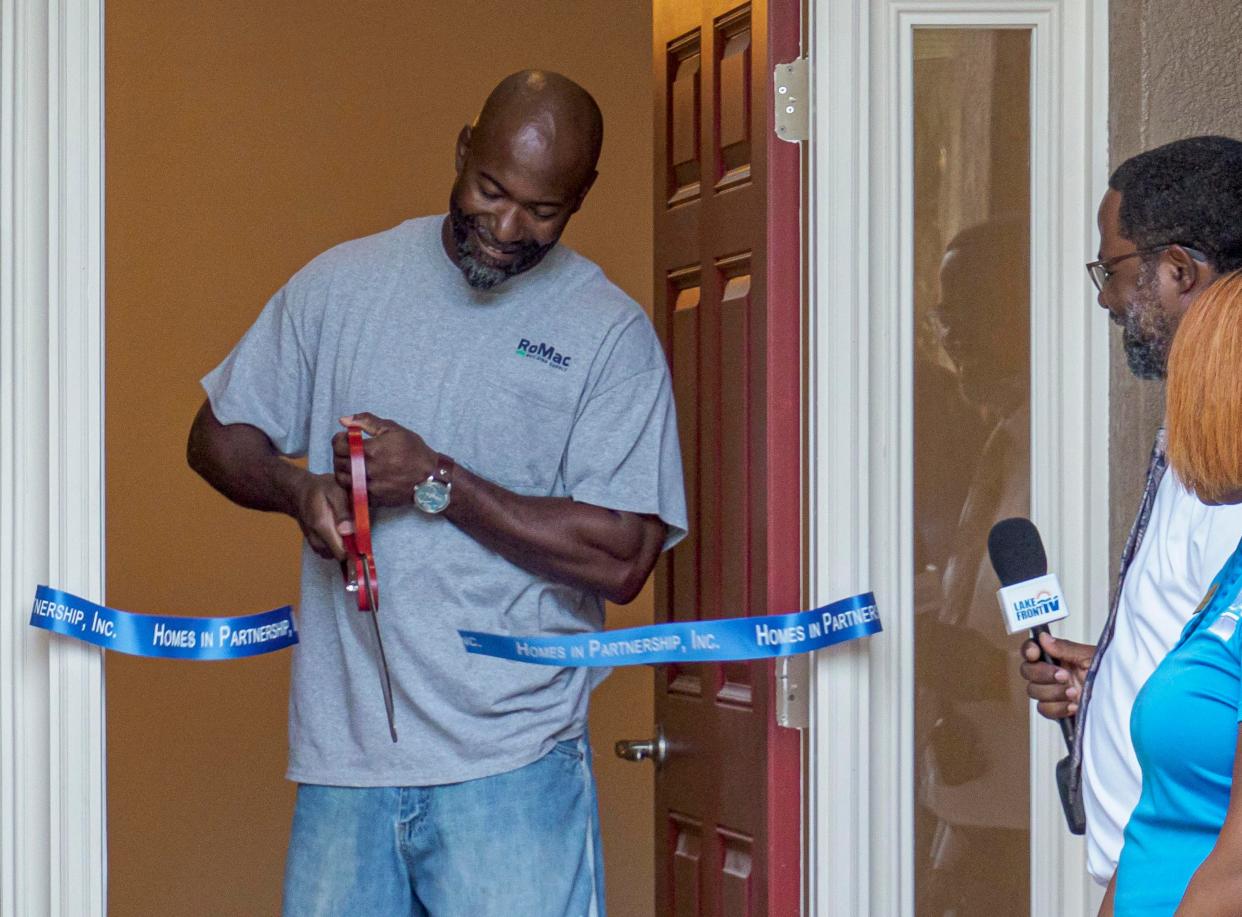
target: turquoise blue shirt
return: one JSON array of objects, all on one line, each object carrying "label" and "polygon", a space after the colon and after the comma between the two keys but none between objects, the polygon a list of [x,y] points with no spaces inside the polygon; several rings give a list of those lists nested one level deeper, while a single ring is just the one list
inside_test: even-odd
[{"label": "turquoise blue shirt", "polygon": [[1227,815],[1242,702],[1242,609],[1242,543],[1218,574],[1199,611],[1189,621],[1176,645],[1156,669],[1138,695],[1131,716],[1131,735],[1142,772],[1142,794],[1125,830],[1117,878],[1115,905],[1116,917],[1153,917],[1173,914],[1196,870],[1211,852]]}]

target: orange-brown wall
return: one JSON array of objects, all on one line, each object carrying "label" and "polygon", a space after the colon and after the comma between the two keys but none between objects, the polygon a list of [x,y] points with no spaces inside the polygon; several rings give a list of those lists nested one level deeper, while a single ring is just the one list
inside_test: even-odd
[{"label": "orange-brown wall", "polygon": [[[298,532],[290,520],[238,510],[206,487],[184,465],[184,433],[203,395],[196,380],[226,354],[272,292],[305,261],[331,245],[446,206],[455,136],[500,76],[529,65],[561,70],[595,93],[606,116],[601,178],[565,237],[643,304],[649,303],[651,286],[650,0],[573,0],[401,2],[109,0],[106,19],[107,369],[107,601],[134,611],[213,615],[258,611],[297,599]],[[288,653],[248,661],[180,664],[109,655],[107,663],[109,898],[113,917],[276,914],[293,790],[283,779]],[[612,758],[615,738],[647,734],[651,725],[651,674],[621,669],[595,693],[592,718],[613,915],[651,912],[651,771]],[[649,592],[630,608],[612,611],[613,627],[650,620]]]}]

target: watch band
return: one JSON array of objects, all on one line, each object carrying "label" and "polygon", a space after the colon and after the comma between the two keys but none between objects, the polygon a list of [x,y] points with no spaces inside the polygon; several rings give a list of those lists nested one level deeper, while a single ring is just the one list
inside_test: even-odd
[{"label": "watch band", "polygon": [[432,473],[432,477],[445,484],[451,486],[453,473],[455,470],[455,464],[453,459],[442,453],[436,453],[436,459],[435,466]]}]

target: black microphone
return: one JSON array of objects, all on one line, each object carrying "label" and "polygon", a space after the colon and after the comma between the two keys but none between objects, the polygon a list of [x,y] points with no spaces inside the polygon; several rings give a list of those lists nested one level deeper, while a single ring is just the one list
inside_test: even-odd
[{"label": "black microphone", "polygon": [[[1013,634],[1029,627],[1032,636],[1040,650],[1042,661],[1055,665],[1039,643],[1039,634],[1050,633],[1047,622],[1068,617],[1056,577],[1048,574],[1046,553],[1036,526],[1028,518],[1016,517],[1002,520],[993,526],[988,537],[989,557],[1002,586],[998,596],[1008,632]],[[1072,745],[1074,732],[1073,716],[1060,719],[1067,746]]]},{"label": "black microphone", "polygon": [[1067,616],[1056,577],[1048,575],[1046,554],[1038,530],[1028,518],[1016,517],[1000,521],[993,526],[988,537],[989,557],[1002,587],[998,595],[1008,632],[1012,634],[1029,627],[1038,644],[1038,634],[1048,632],[1048,620],[1058,620]]},{"label": "black microphone", "polygon": [[[1017,517],[1003,520],[993,526],[988,537],[989,557],[1002,586],[997,595],[1010,635],[1028,628],[1040,651],[1041,661],[1057,665],[1039,643],[1040,634],[1049,632],[1048,623],[1069,616],[1057,577],[1047,572],[1047,557],[1037,528],[1029,519]],[[1080,794],[1076,799],[1070,791],[1070,758],[1066,757],[1057,764],[1056,774],[1064,812],[1072,834],[1084,834],[1085,818]],[[1073,754],[1076,717],[1066,716],[1059,721],[1066,747]]]}]

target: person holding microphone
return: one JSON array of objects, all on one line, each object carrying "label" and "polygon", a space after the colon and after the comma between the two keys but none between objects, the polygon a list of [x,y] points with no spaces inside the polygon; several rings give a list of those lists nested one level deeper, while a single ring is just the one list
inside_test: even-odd
[{"label": "person holding microphone", "polygon": [[[1140,769],[1130,737],[1131,709],[1144,682],[1177,641],[1215,575],[1242,537],[1242,506],[1205,506],[1168,473],[1163,428],[1152,451],[1144,494],[1121,559],[1118,584],[1097,646],[1044,636],[1039,643],[1054,662],[1040,661],[1040,645],[1026,641],[1020,670],[1040,714],[1051,719],[1077,716],[1068,788],[1073,803],[1086,809],[1087,870],[1100,885],[1108,884],[1117,866],[1125,827],[1141,793]],[[1141,379],[1164,379],[1169,352],[1183,316],[1217,277],[1242,266],[1242,142],[1227,137],[1201,136],[1176,141],[1131,157],[1115,170],[1099,208],[1100,253],[1087,269],[1111,320],[1120,327],[1130,370]]]}]

